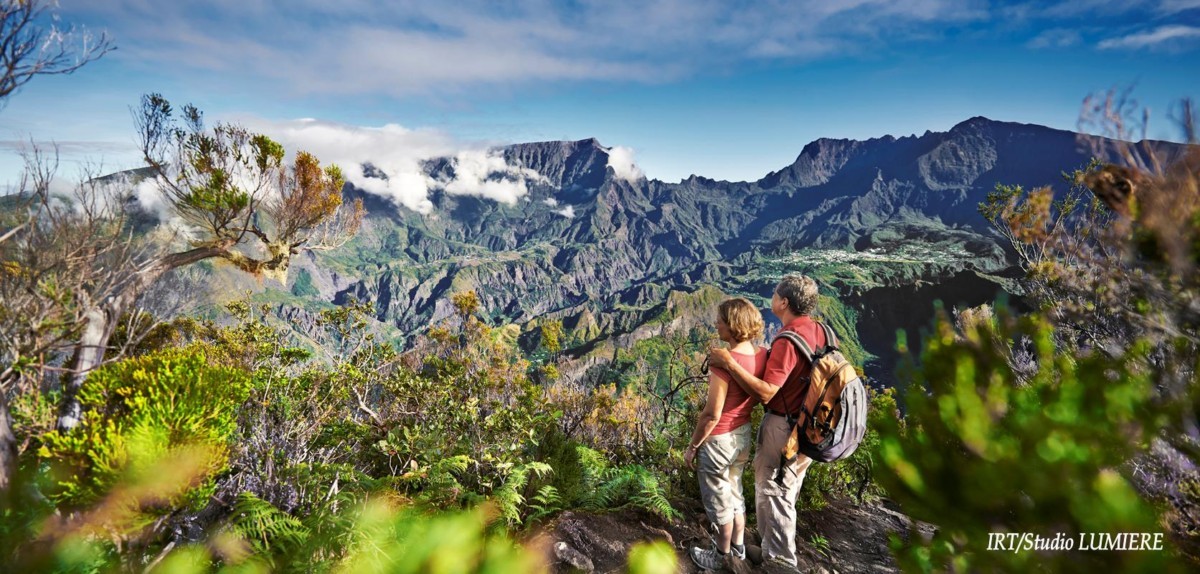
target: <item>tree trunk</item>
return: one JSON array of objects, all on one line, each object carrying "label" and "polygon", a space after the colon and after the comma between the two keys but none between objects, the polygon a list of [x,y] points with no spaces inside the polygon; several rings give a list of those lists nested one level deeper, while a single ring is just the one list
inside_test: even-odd
[{"label": "tree trunk", "polygon": [[106,349],[116,321],[105,310],[98,307],[93,307],[85,313],[86,325],[78,343],[71,364],[71,369],[63,385],[57,428],[61,432],[69,431],[79,423],[82,417],[82,409],[77,395],[88,374],[103,362]]},{"label": "tree trunk", "polygon": [[63,385],[57,428],[61,432],[66,432],[78,425],[82,417],[82,408],[78,398],[78,392],[89,373],[103,363],[109,340],[120,318],[135,302],[142,293],[168,271],[209,258],[227,255],[234,242],[229,239],[218,244],[197,248],[184,252],[170,254],[151,261],[136,272],[127,283],[99,305],[91,307],[85,314],[86,324],[83,333],[75,346],[75,352],[67,379]]},{"label": "tree trunk", "polygon": [[[12,484],[16,469],[16,438],[13,432],[6,396],[0,392],[0,498],[7,496]],[[7,505],[0,502],[0,508]]]}]

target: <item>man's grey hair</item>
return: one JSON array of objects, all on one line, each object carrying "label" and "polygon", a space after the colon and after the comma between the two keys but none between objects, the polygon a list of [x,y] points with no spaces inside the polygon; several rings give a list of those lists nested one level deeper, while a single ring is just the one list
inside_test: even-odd
[{"label": "man's grey hair", "polygon": [[783,278],[776,288],[776,293],[781,297],[787,300],[790,311],[795,314],[801,316],[811,315],[816,311],[818,300],[818,289],[815,281],[807,276],[799,275],[788,275]]}]

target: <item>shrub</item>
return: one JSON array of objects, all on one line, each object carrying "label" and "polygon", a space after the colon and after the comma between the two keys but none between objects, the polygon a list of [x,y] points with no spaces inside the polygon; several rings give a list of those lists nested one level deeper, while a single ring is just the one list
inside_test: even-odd
[{"label": "shrub", "polygon": [[663,541],[637,543],[630,551],[628,558],[628,571],[632,574],[669,574],[679,571],[676,554],[669,544]]},{"label": "shrub", "polygon": [[[392,572],[396,573],[519,572],[545,571],[545,566],[535,553],[488,529],[494,518],[493,509],[488,505],[469,511],[426,515],[381,493],[361,503],[346,506],[341,510],[325,508],[301,521],[250,495],[240,497],[225,528],[213,529],[206,540],[165,547],[147,562],[121,563],[128,549],[117,552],[105,538],[92,535],[91,512],[64,527],[64,535],[28,546],[15,562],[7,563],[18,571],[57,572],[111,572],[144,571],[165,574],[216,572],[232,574],[250,572]],[[170,485],[160,483],[159,488],[171,489]]]},{"label": "shrub", "polygon": [[85,410],[83,422],[69,433],[47,433],[38,454],[51,467],[49,497],[68,506],[86,505],[95,502],[125,474],[137,474],[174,447],[192,444],[209,445],[212,455],[207,462],[208,476],[205,486],[188,494],[187,501],[193,503],[204,501],[212,487],[211,476],[227,466],[229,440],[235,435],[237,409],[248,395],[250,379],[245,372],[232,368],[210,366],[203,352],[193,347],[161,351],[111,364],[91,373],[79,395]]},{"label": "shrub", "polygon": [[[1124,462],[1140,498],[1172,508],[1164,517],[1164,529],[1193,560],[1200,559],[1200,540],[1196,526],[1200,498],[1185,485],[1196,479],[1200,453],[1194,425],[1200,408],[1200,339],[1195,335],[1200,329],[1200,272],[1200,140],[1193,105],[1185,100],[1179,120],[1187,146],[1164,146],[1137,135],[1146,128],[1146,117],[1126,94],[1113,91],[1103,97],[1086,99],[1083,120],[1090,132],[1108,136],[1089,138],[1095,156],[1117,162],[1108,164],[1098,160],[1063,176],[1069,187],[1064,195],[1047,186],[1027,192],[1019,187],[999,186],[979,208],[1000,235],[1007,239],[1027,275],[1021,285],[1039,309],[1037,315],[1052,323],[1055,354],[1111,361],[1146,377],[1150,407],[1163,421]],[[1005,351],[1015,382],[1023,384],[1034,375],[1046,355],[1036,354],[1027,338],[994,342]]]},{"label": "shrub", "polygon": [[556,427],[538,444],[537,459],[549,464],[553,471],[546,483],[555,489],[561,502],[569,507],[584,497],[584,469],[579,448],[581,444],[569,438]]},{"label": "shrub", "polygon": [[[1152,403],[1152,379],[1136,358],[1149,348],[1143,344],[1131,348],[1131,357],[1110,358],[1098,353],[1077,357],[1056,348],[1053,328],[1036,316],[1017,321],[1002,315],[996,322],[978,321],[959,338],[947,318],[939,321],[918,366],[911,369],[905,429],[895,420],[880,418],[881,483],[909,515],[938,525],[939,533],[930,543],[913,536],[907,544],[892,540],[902,567],[910,571],[1077,571],[1081,569],[1154,572],[1181,570],[1168,552],[1039,552],[987,551],[990,533],[1030,533],[1053,539],[1058,532],[1073,540],[1083,533],[1158,532],[1156,508],[1139,497],[1120,469],[1132,454],[1144,448],[1166,419]],[[1028,337],[1035,346],[1036,372],[1023,385],[1009,363],[1008,350],[995,344],[996,339],[1010,341]]]}]

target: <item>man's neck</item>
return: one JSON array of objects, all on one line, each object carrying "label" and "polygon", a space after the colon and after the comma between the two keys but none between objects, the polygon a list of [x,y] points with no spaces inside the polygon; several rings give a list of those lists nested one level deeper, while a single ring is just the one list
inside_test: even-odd
[{"label": "man's neck", "polygon": [[789,311],[785,311],[780,317],[783,326],[787,326],[792,322],[802,316],[794,314]]}]

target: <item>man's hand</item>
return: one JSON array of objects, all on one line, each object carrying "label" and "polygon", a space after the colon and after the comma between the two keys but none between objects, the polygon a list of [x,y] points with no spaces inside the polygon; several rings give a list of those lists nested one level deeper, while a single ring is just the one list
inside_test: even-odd
[{"label": "man's hand", "polygon": [[697,454],[697,449],[690,446],[684,452],[684,460],[689,469],[696,470],[694,462]]},{"label": "man's hand", "polygon": [[733,382],[759,401],[763,403],[769,402],[781,387],[770,384],[756,377],[735,361],[727,349],[716,347],[711,347],[707,358],[709,367],[724,369],[729,375]]},{"label": "man's hand", "polygon": [[712,347],[708,356],[708,362],[710,367],[716,367],[728,370],[728,366],[732,361],[732,357],[728,350],[720,347]]}]

